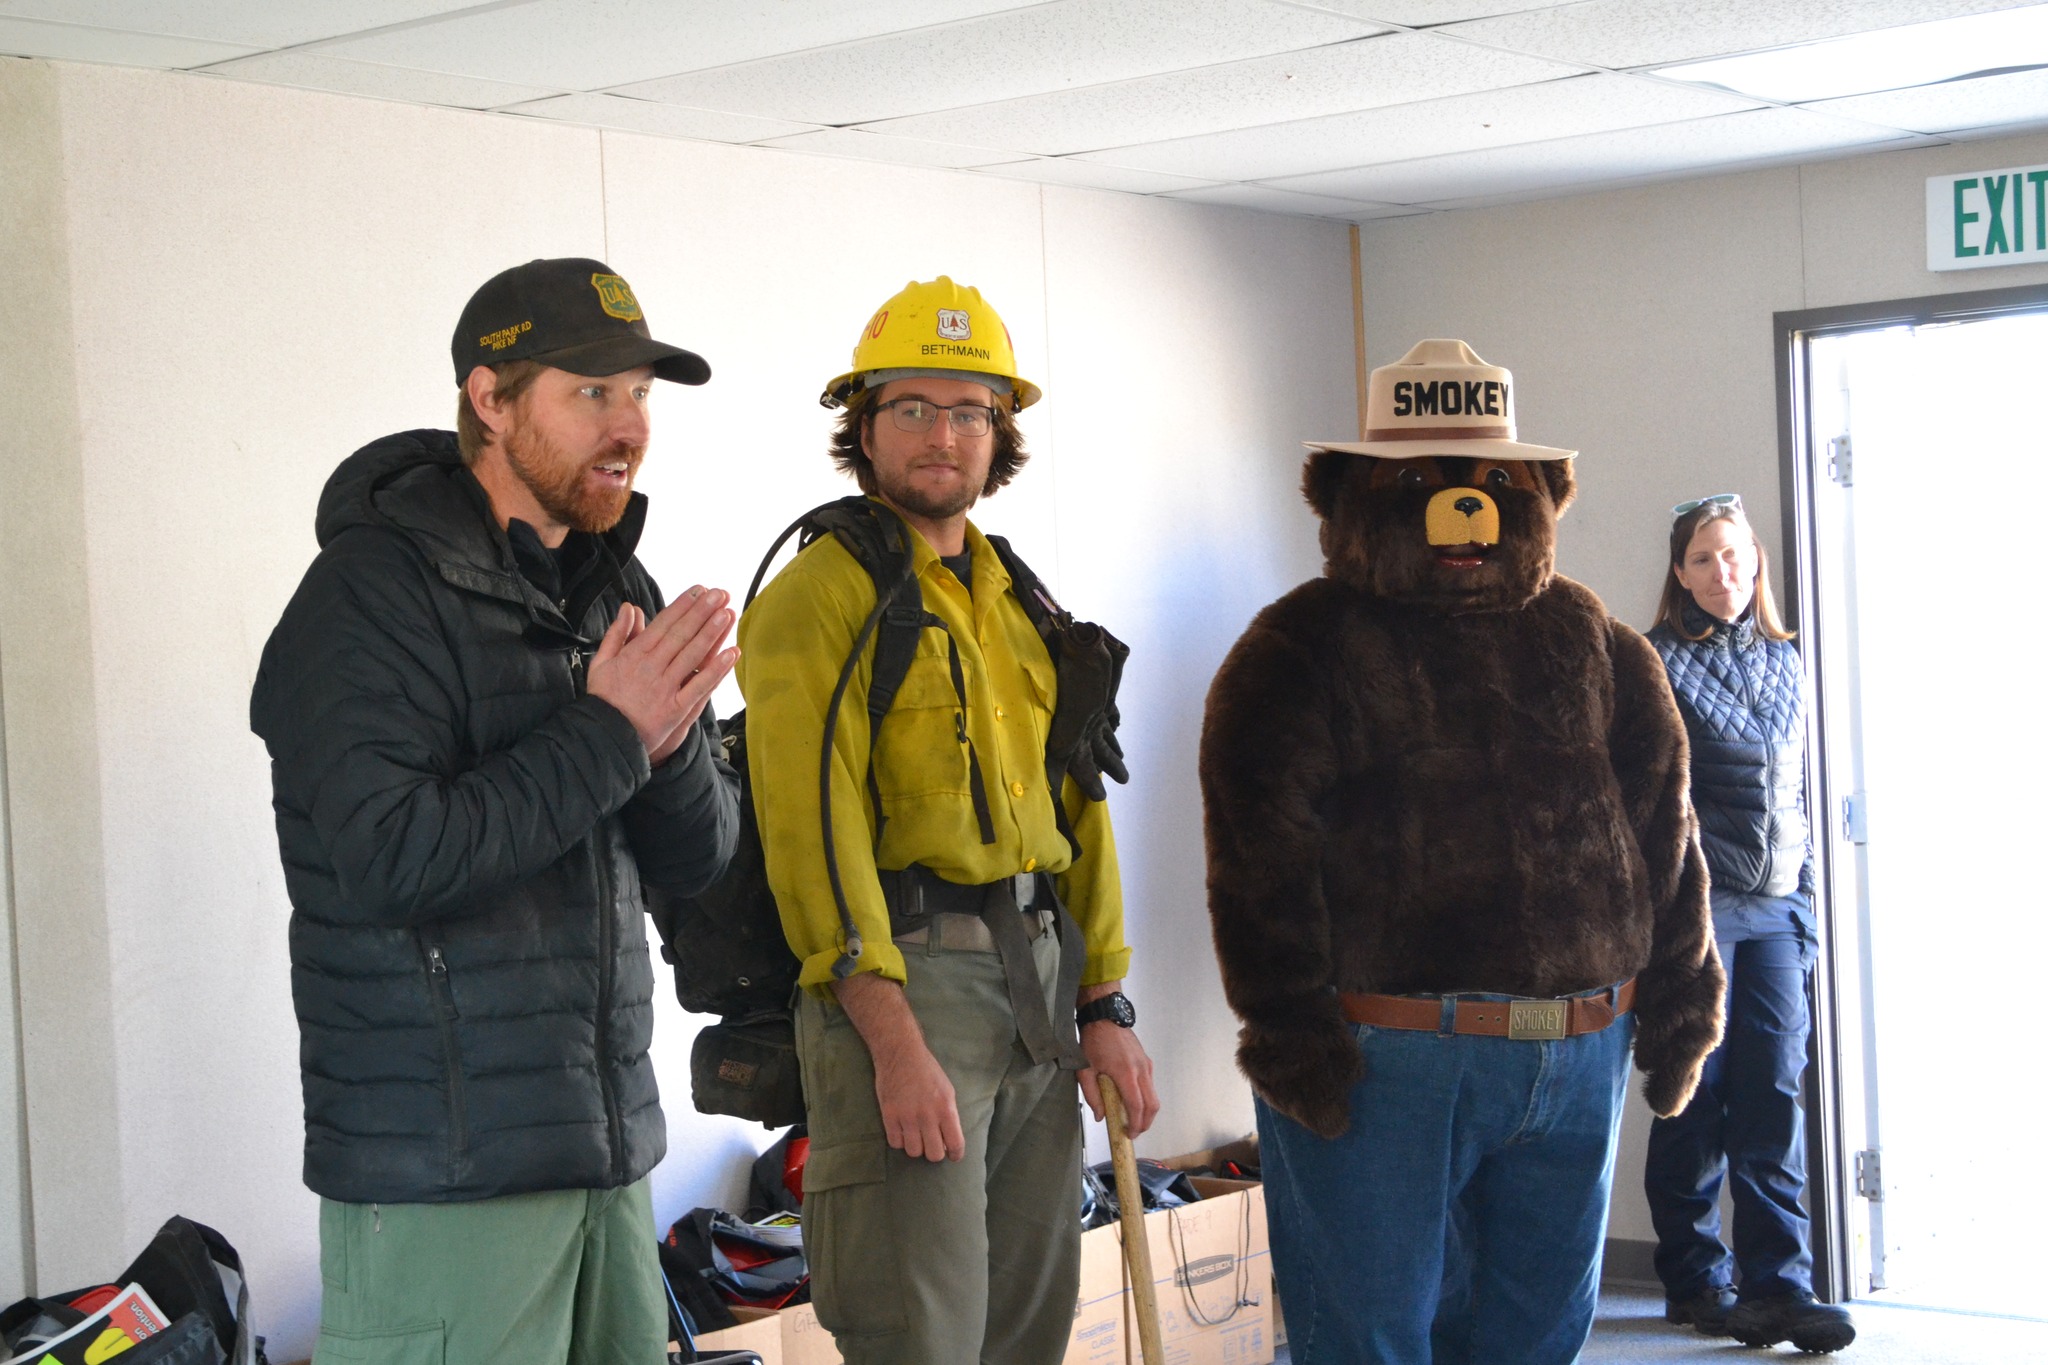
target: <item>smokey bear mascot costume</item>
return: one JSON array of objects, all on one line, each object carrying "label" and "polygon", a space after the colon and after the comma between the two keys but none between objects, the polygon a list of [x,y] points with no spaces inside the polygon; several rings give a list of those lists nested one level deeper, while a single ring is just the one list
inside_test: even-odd
[{"label": "smokey bear mascot costume", "polygon": [[1296,1365],[1567,1365],[1590,1333],[1630,1043],[1658,1115],[1681,1111],[1721,1030],[1723,973],[1713,945],[1705,872],[1687,793],[1686,736],[1656,653],[1585,588],[1554,573],[1555,523],[1575,492],[1570,452],[1516,441],[1509,376],[1458,341],[1430,340],[1370,376],[1365,441],[1310,445],[1303,490],[1320,519],[1325,572],[1261,611],[1226,659],[1209,693],[1201,756],[1213,932],[1228,1000],[1242,1021],[1238,1062],[1254,1086],[1279,1294]]}]

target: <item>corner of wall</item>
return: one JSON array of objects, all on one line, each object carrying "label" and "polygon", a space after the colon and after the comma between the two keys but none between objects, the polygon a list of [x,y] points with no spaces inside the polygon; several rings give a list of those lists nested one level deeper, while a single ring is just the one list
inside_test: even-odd
[{"label": "corner of wall", "polygon": [[63,69],[41,61],[0,61],[0,241],[0,310],[11,322],[0,334],[0,645],[0,746],[7,763],[0,824],[5,830],[15,969],[4,990],[19,1031],[19,1119],[11,1137],[0,1123],[0,1204],[15,1179],[22,1217],[25,1283],[47,1285],[103,1279],[123,1264],[123,1178],[115,1062],[111,947],[104,904],[99,759],[88,591],[81,418],[74,350],[62,109]]}]

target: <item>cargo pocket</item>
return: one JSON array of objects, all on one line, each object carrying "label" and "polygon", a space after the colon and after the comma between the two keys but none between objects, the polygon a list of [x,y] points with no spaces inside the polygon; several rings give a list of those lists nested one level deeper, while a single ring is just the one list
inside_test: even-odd
[{"label": "cargo pocket", "polygon": [[813,1275],[813,1295],[820,1323],[836,1335],[879,1336],[904,1331],[907,1325],[903,1278],[886,1177],[887,1145],[878,1138],[811,1150],[804,1172],[805,1248]]},{"label": "cargo pocket", "polygon": [[312,1365],[416,1365],[444,1365],[445,1326],[442,1322],[345,1333],[323,1328],[319,1334]]}]

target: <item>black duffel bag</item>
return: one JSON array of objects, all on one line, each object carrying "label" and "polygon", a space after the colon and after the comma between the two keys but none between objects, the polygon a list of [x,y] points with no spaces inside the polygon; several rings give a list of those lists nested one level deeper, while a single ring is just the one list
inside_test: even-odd
[{"label": "black duffel bag", "polygon": [[[176,1215],[108,1288],[139,1286],[168,1320],[169,1326],[118,1354],[122,1365],[268,1365],[261,1341],[249,1319],[249,1293],[239,1254],[217,1230]],[[23,1299],[0,1312],[0,1335],[9,1356],[77,1326],[95,1315],[70,1306],[94,1290],[88,1287],[43,1298]]]}]

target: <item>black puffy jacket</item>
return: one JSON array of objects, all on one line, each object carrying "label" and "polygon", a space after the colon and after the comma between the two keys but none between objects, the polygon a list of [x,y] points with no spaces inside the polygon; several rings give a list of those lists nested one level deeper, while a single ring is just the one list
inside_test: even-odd
[{"label": "black puffy jacket", "polygon": [[1718,913],[1725,897],[1784,898],[1811,891],[1809,836],[1805,805],[1805,719],[1803,667],[1790,642],[1770,639],[1756,630],[1751,615],[1726,624],[1689,605],[1684,610],[1688,630],[1710,630],[1704,639],[1688,640],[1661,623],[1648,636],[1662,658],[1687,729],[1691,756],[1691,791]]},{"label": "black puffy jacket", "polygon": [[737,777],[719,756],[708,708],[694,735],[656,772],[628,719],[583,689],[586,658],[624,600],[657,611],[659,592],[632,554],[646,510],[641,496],[605,536],[571,597],[552,602],[523,578],[481,487],[460,461],[452,433],[416,430],[375,442],[344,461],[326,485],[315,520],[320,549],[264,650],[250,713],[272,756],[274,811],[292,911],[290,941],[306,1121],[305,1183],[322,1196],[353,1202],[452,1202],[536,1190],[616,1187],[641,1178],[665,1154],[666,1134],[650,1058],[652,980],[640,879],[693,892],[720,872],[737,838]]}]

